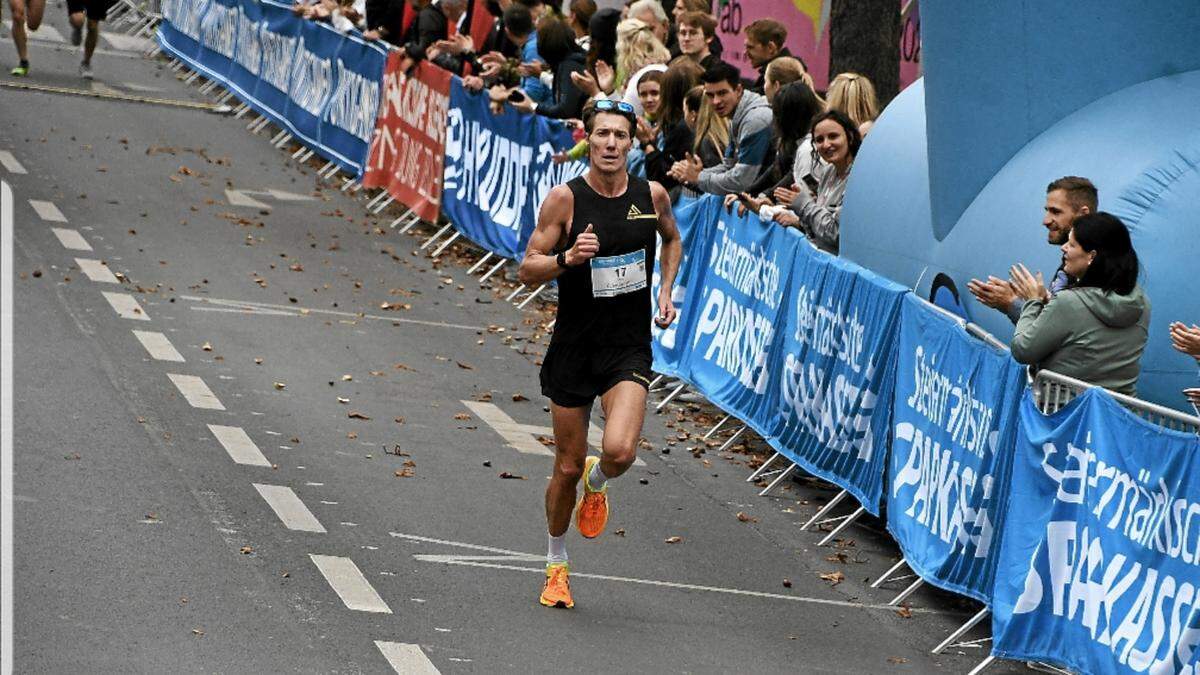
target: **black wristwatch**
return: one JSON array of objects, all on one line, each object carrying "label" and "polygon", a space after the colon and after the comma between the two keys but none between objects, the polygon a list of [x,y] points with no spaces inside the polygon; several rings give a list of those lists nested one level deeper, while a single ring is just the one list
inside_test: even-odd
[{"label": "black wristwatch", "polygon": [[568,270],[571,266],[567,263],[565,255],[565,251],[558,253],[555,259],[558,266]]}]

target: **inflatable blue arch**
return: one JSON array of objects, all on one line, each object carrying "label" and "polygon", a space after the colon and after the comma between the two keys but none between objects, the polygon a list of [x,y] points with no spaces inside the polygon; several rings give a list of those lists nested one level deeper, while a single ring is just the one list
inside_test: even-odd
[{"label": "inflatable blue arch", "polygon": [[1006,316],[977,303],[965,289],[969,278],[1004,277],[1014,261],[1052,274],[1061,256],[1057,248],[1048,245],[1041,223],[1046,184],[1063,175],[1087,176],[1099,187],[1101,209],[1119,216],[1131,229],[1143,267],[1141,281],[1153,304],[1152,322],[1139,385],[1140,397],[1183,410],[1182,387],[1198,386],[1196,362],[1172,349],[1166,328],[1173,321],[1200,324],[1200,13],[1199,0],[963,3],[942,0],[922,3],[924,78],[909,87],[889,105],[866,139],[852,172],[842,215],[841,254],[928,296],[931,281],[939,272],[951,278],[959,290],[967,316],[1006,342],[1013,329]]}]

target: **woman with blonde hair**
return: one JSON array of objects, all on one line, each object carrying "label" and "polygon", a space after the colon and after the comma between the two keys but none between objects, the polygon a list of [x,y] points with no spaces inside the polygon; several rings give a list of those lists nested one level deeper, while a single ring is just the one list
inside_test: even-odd
[{"label": "woman with blonde hair", "polygon": [[655,35],[648,24],[638,19],[626,19],[619,24],[617,30],[617,53],[616,88],[623,93],[621,97],[634,108],[636,114],[640,116],[644,113],[637,93],[637,85],[642,75],[651,70],[665,72],[667,63],[670,59],[670,53]]},{"label": "woman with blonde hair", "polygon": [[879,114],[879,106],[874,86],[868,78],[857,73],[845,72],[836,76],[827,89],[826,96],[827,109],[835,109],[844,112],[859,128],[860,133],[865,137]]}]

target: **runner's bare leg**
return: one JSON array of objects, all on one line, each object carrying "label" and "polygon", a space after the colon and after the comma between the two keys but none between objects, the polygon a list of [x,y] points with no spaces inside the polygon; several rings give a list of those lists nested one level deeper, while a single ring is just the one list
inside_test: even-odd
[{"label": "runner's bare leg", "polygon": [[577,496],[576,489],[582,475],[587,449],[587,434],[589,422],[590,407],[580,407],[570,408],[551,403],[552,422],[556,444],[555,461],[552,476],[546,490],[545,505],[549,534],[556,537],[563,536],[569,527]]},{"label": "runner's bare leg", "polygon": [[609,479],[615,478],[626,472],[634,463],[644,421],[647,391],[642,385],[631,381],[620,381],[601,396],[601,404],[605,414],[605,426],[603,438],[600,471]]}]

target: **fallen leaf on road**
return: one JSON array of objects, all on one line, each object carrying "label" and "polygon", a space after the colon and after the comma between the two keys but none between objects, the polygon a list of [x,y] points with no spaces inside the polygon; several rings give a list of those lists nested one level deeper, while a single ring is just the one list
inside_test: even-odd
[{"label": "fallen leaf on road", "polygon": [[908,619],[908,618],[912,618],[913,614],[912,610],[906,605],[903,605],[897,609],[896,612],[900,617]]},{"label": "fallen leaf on road", "polygon": [[341,377],[342,381],[352,381],[353,379],[352,375],[348,374],[346,374]]},{"label": "fallen leaf on road", "polygon": [[846,564],[848,560],[848,554],[844,551],[839,551],[831,555],[826,557],[826,561]]},{"label": "fallen leaf on road", "polygon": [[301,441],[299,437],[294,436],[290,438],[290,442],[295,444],[299,444]]},{"label": "fallen leaf on road", "polygon": [[240,553],[244,554],[244,555],[252,553],[253,551],[252,547],[248,546],[244,546],[240,548]]},{"label": "fallen leaf on road", "polygon": [[833,572],[819,575],[820,579],[830,582],[835,586],[841,583],[845,578],[844,574],[838,570],[837,572]]},{"label": "fallen leaf on road", "polygon": [[466,413],[459,413],[454,415],[455,420],[463,421],[467,421],[472,419],[470,415]]},{"label": "fallen leaf on road", "polygon": [[489,392],[482,392],[475,395],[474,400],[481,402],[491,402],[493,398],[492,394]]},{"label": "fallen leaf on road", "polygon": [[347,438],[350,439],[357,439],[358,437],[358,433],[356,432],[348,432],[347,434]]},{"label": "fallen leaf on road", "polygon": [[552,447],[556,445],[555,439],[545,436],[538,436],[537,439],[538,442],[547,447]]},{"label": "fallen leaf on road", "polygon": [[791,588],[793,585],[790,579],[785,578],[782,583],[782,585],[786,588]]},{"label": "fallen leaf on road", "polygon": [[196,628],[197,629],[192,629],[192,634],[198,637],[202,637],[205,633],[204,630]]},{"label": "fallen leaf on road", "polygon": [[299,263],[295,263],[289,266],[289,270],[296,272],[303,272],[303,266]]},{"label": "fallen leaf on road", "polygon": [[891,656],[886,660],[890,663],[896,664],[900,664],[907,663],[909,659],[902,657],[895,656]]},{"label": "fallen leaf on road", "polygon": [[665,543],[670,544],[675,544],[683,542],[683,538],[679,536],[671,536],[665,540]]},{"label": "fallen leaf on road", "polygon": [[143,417],[138,416],[136,421],[140,424],[144,424],[147,420]]},{"label": "fallen leaf on road", "polygon": [[456,361],[457,366],[462,369],[469,370],[474,370],[474,367],[471,365],[460,361]]},{"label": "fallen leaf on road", "polygon": [[337,401],[342,404],[348,404],[350,401],[350,399],[345,397],[337,397]]},{"label": "fallen leaf on road", "polygon": [[200,347],[204,351],[209,352],[213,351],[213,348],[210,342],[206,342]]},{"label": "fallen leaf on road", "polygon": [[500,479],[505,479],[526,480],[526,477],[508,472],[503,472],[499,474]]},{"label": "fallen leaf on road", "polygon": [[369,374],[373,376],[384,376],[386,372],[382,371],[372,370],[373,371],[369,371]]},{"label": "fallen leaf on road", "polygon": [[523,402],[529,400],[527,397],[520,393],[516,393],[512,395],[512,402]]},{"label": "fallen leaf on road", "polygon": [[415,474],[412,468],[405,468],[400,470],[396,470],[394,473],[395,477],[405,478],[406,477],[414,477]]},{"label": "fallen leaf on road", "polygon": [[405,422],[405,418],[400,416],[398,416],[394,418],[394,422],[398,424],[404,424]]},{"label": "fallen leaf on road", "polygon": [[261,365],[263,363],[263,359],[259,357],[255,357],[253,362],[257,365]]},{"label": "fallen leaf on road", "polygon": [[275,389],[280,390],[284,389],[286,386],[286,384],[281,382],[274,382],[274,384],[273,385]]},{"label": "fallen leaf on road", "polygon": [[624,537],[626,533],[625,529],[622,528],[617,530],[613,533],[617,536]]},{"label": "fallen leaf on road", "polygon": [[416,466],[416,464],[414,460],[409,459],[405,461],[404,461],[402,465],[402,466],[412,468]]},{"label": "fallen leaf on road", "polygon": [[759,519],[755,517],[750,516],[744,512],[739,512],[735,515],[740,522],[746,522],[757,523]]},{"label": "fallen leaf on road", "polygon": [[402,363],[398,363],[393,366],[396,370],[410,371],[414,371],[414,369]]},{"label": "fallen leaf on road", "polygon": [[372,418],[360,412],[356,411],[352,411],[347,414],[347,417],[352,419],[369,420]]}]

